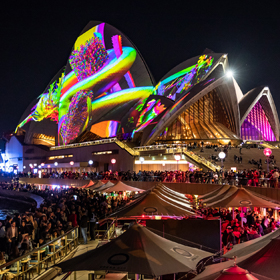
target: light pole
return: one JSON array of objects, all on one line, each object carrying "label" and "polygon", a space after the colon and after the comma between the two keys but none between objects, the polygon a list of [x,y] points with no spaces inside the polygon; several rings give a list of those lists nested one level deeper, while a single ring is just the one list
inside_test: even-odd
[{"label": "light pole", "polygon": [[267,158],[267,171],[269,174],[269,158],[272,153],[272,150],[269,148],[265,148],[264,150],[264,154]]},{"label": "light pole", "polygon": [[142,170],[142,165],[145,159],[143,158],[145,157],[140,157],[139,159],[141,163],[141,172]]},{"label": "light pole", "polygon": [[93,162],[94,161],[90,160],[88,162],[90,166],[90,170],[91,172],[91,167],[93,163]]},{"label": "light pole", "polygon": [[223,167],[223,161],[226,156],[227,155],[223,152],[220,152],[219,155],[218,155],[221,160],[221,167],[223,170],[224,165]]},{"label": "light pole", "polygon": [[177,172],[179,169],[178,168],[178,164],[181,158],[181,156],[179,155],[175,155],[175,159],[177,162]]},{"label": "light pole", "polygon": [[111,162],[113,166],[112,170],[113,169],[112,171],[114,172],[114,164],[116,163],[116,159],[113,158],[111,161]]}]

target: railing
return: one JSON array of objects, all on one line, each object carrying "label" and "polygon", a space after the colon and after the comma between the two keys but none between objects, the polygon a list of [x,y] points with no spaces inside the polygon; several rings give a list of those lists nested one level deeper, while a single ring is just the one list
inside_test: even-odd
[{"label": "railing", "polygon": [[140,147],[135,147],[134,150],[139,152],[142,151],[157,150],[161,150],[165,149],[167,153],[181,153],[190,158],[196,162],[201,164],[205,166],[213,171],[219,170],[222,168],[221,167],[212,163],[203,157],[197,155],[193,152],[188,150],[188,146],[187,145],[173,144],[161,144],[157,145],[153,145]]},{"label": "railing", "polygon": [[132,155],[135,156],[139,155],[139,151],[135,150],[136,149],[131,148],[126,144],[125,143],[120,141],[117,139],[115,141],[116,144],[120,146],[120,147],[124,149]]},{"label": "railing", "polygon": [[119,141],[115,136],[114,138],[104,139],[94,141],[90,141],[86,142],[72,144],[59,146],[55,146],[50,148],[50,150],[58,150],[72,148],[82,147],[96,145],[112,143],[115,143],[117,139]]},{"label": "railing", "polygon": [[[60,260],[74,250],[78,245],[78,226],[57,238],[53,240],[14,260],[0,266],[0,271],[4,272],[3,275],[8,274],[12,274],[14,280],[19,278],[26,279],[31,279],[35,278],[33,271],[34,269],[36,272],[36,276],[39,276],[42,272],[48,268],[49,262],[55,265],[57,259],[60,258]],[[11,267],[7,269],[7,267]]]}]

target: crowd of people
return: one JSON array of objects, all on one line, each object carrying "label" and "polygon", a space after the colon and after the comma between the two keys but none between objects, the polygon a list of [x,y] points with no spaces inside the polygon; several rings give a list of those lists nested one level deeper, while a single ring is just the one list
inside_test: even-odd
[{"label": "crowd of people", "polygon": [[5,220],[0,222],[0,264],[2,257],[7,262],[15,259],[28,253],[34,248],[45,244],[69,231],[75,227],[80,227],[80,232],[86,245],[88,241],[88,229],[91,240],[94,240],[96,236],[95,230],[97,221],[112,213],[120,207],[129,202],[129,196],[124,199],[120,196],[111,196],[107,197],[89,190],[79,189],[55,190],[48,189],[40,190],[34,186],[30,185],[26,186],[19,184],[12,184],[2,183],[0,188],[17,191],[27,191],[39,195],[44,198],[44,202],[37,208],[33,204],[29,210],[24,213],[17,213],[11,216],[7,216]]},{"label": "crowd of people", "polygon": [[[278,169],[274,169],[269,172],[263,171],[256,169],[245,169],[237,172],[232,170],[228,171],[210,171],[206,172],[198,170],[180,171],[141,171],[140,169],[138,173],[129,170],[125,172],[124,171],[88,172],[81,172],[83,173],[69,171],[61,172],[55,172],[43,173],[42,177],[46,178],[77,179],[105,180],[140,181],[161,182],[194,183],[224,184],[266,187],[278,188],[278,180],[279,176]],[[30,176],[27,174],[21,174],[21,176]]]},{"label": "crowd of people", "polygon": [[198,210],[205,219],[216,217],[220,217],[222,222],[221,225],[223,252],[224,253],[231,249],[232,249],[233,245],[239,244],[262,236],[280,227],[280,221],[273,218],[272,213],[269,213],[265,215],[260,214],[250,210],[246,213],[241,214],[239,210],[236,209],[234,212],[234,218],[230,211],[225,209],[217,210],[219,209],[209,209],[200,209]]}]

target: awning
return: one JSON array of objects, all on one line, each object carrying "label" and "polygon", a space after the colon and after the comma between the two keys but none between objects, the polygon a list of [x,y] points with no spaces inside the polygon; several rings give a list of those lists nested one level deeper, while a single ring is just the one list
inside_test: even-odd
[{"label": "awning", "polygon": [[199,261],[212,255],[211,253],[198,249],[186,246],[180,244],[163,238],[153,233],[143,226],[138,225],[134,225],[120,236],[108,243],[98,248],[87,252],[57,265],[61,268],[63,273],[71,271],[88,270],[88,271],[99,270],[108,270],[156,276],[185,272],[195,270]]}]

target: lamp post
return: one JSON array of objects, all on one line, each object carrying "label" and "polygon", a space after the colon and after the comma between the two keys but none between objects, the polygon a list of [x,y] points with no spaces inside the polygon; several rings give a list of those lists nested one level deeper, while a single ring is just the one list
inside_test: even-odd
[{"label": "lamp post", "polygon": [[221,167],[223,170],[224,165],[223,167],[223,161],[226,156],[227,155],[223,152],[220,152],[219,155],[218,155],[221,160]]},{"label": "lamp post", "polygon": [[91,169],[93,162],[92,160],[89,160],[88,163],[90,166],[90,172],[91,170]]},{"label": "lamp post", "polygon": [[116,163],[116,159],[112,158],[114,159],[111,159],[111,164],[112,162],[113,168],[112,167],[113,170],[111,171],[114,171],[114,164]]},{"label": "lamp post", "polygon": [[267,172],[269,172],[269,158],[272,153],[272,150],[269,148],[265,148],[264,150],[264,154],[267,158]]},{"label": "lamp post", "polygon": [[139,159],[141,163],[141,172],[142,170],[142,165],[145,159],[143,158],[145,157],[140,157]]},{"label": "lamp post", "polygon": [[176,161],[177,161],[177,172],[179,169],[178,168],[178,164],[181,158],[181,156],[180,155],[176,155],[174,156]]}]

